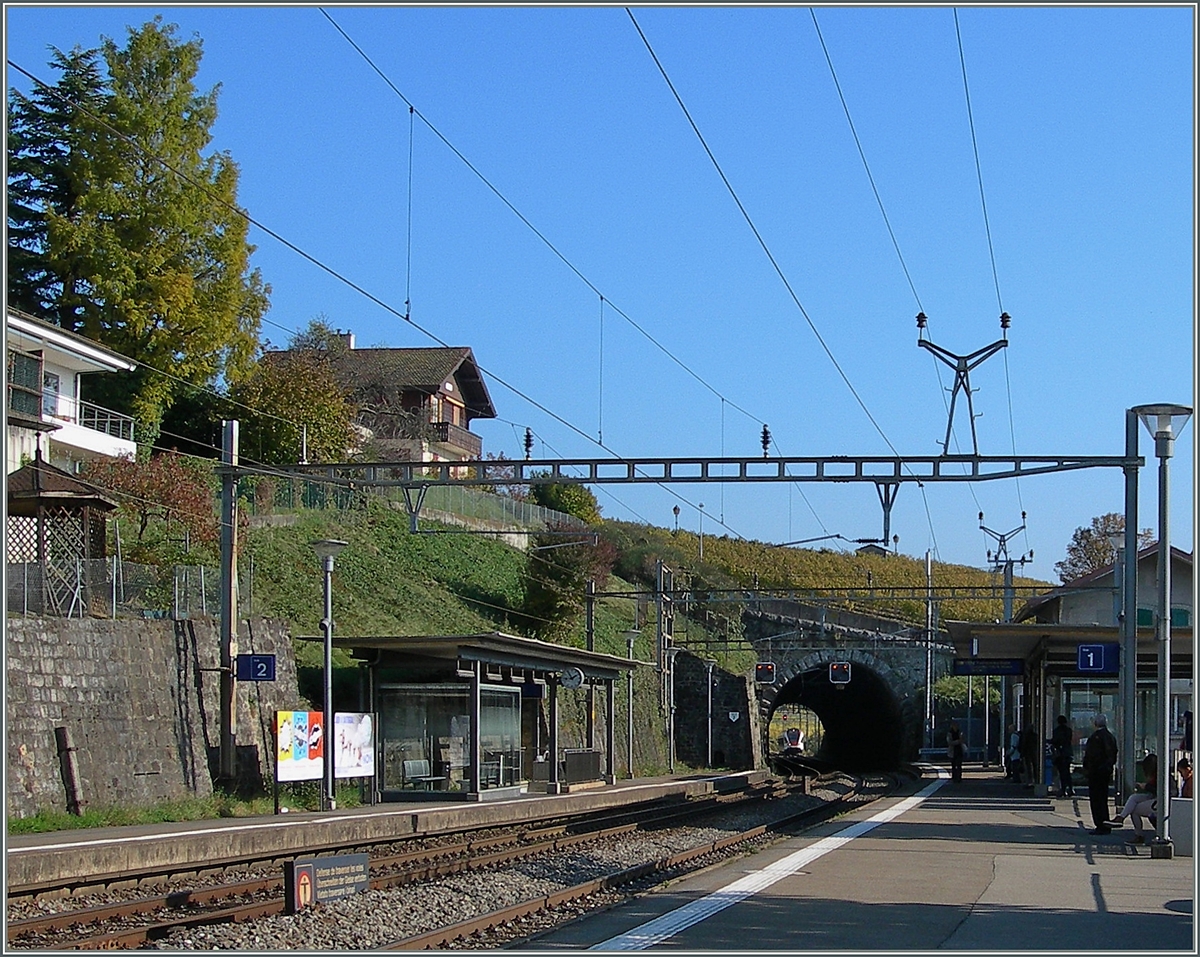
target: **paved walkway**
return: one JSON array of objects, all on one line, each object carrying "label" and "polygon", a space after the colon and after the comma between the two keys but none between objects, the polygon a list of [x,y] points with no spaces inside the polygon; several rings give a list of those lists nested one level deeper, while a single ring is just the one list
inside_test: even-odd
[{"label": "paved walkway", "polygon": [[669,887],[572,924],[526,946],[530,949],[653,949],[753,951],[776,950],[1057,951],[1196,952],[1193,915],[1196,884],[1193,857],[1153,860],[1148,847],[1127,847],[1128,826],[1105,836],[1091,836],[1087,799],[1034,798],[1031,791],[1005,781],[995,769],[968,769],[962,783],[923,781],[904,792],[756,854],[676,882]]}]

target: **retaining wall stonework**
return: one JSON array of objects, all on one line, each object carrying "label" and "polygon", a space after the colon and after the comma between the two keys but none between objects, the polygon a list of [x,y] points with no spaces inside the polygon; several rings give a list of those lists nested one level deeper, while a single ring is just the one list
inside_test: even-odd
[{"label": "retaining wall stonework", "polygon": [[[169,799],[211,795],[218,764],[220,694],[218,628],[215,619],[162,620],[8,618],[6,624],[7,814],[22,818],[43,809],[67,810],[68,793],[54,729],[64,727],[72,740],[82,806],[143,805]],[[282,622],[257,619],[240,622],[238,651],[276,655],[276,682],[238,682],[236,728],[239,787],[252,790],[273,777],[273,711],[306,707],[299,699],[291,641]]]}]

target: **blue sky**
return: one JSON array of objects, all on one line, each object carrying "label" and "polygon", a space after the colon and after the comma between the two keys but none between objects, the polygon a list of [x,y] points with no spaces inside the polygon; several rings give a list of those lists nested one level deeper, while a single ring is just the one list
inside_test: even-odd
[{"label": "blue sky", "polygon": [[[253,217],[402,313],[411,293],[409,325],[254,228],[255,262],[274,291],[263,334],[277,345],[320,313],[366,346],[427,346],[442,342],[473,347],[501,419],[474,423],[487,451],[520,458],[525,426],[536,433],[535,458],[608,456],[593,440],[622,456],[758,456],[761,424],[768,423],[779,455],[937,455],[942,447],[952,373],[917,345],[916,312],[927,313],[931,341],[964,356],[1000,338],[999,312],[1012,315],[1008,347],[970,373],[983,455],[1122,455],[1125,408],[1154,401],[1194,405],[1194,11],[1192,7],[960,7],[958,16],[988,220],[985,226],[952,7],[815,7],[817,21],[900,252],[897,256],[848,123],[808,7],[633,7],[633,14],[786,280],[785,285],[730,195],[623,7],[6,6],[6,58],[49,82],[48,47],[92,46],[158,14],[205,43],[199,85],[222,84],[213,147],[230,152],[241,168],[240,200]],[[1028,521],[1009,549],[1036,554],[1026,573],[1050,580],[1074,529],[1124,505],[1120,471],[1092,470],[1015,481],[901,487],[891,519],[901,552],[983,567],[995,543],[978,525],[1006,532]],[[681,526],[718,533],[778,542],[823,536],[878,537],[883,521],[870,484],[597,487],[604,514],[670,527],[678,503]],[[1193,548],[1194,422],[1182,433],[1172,465],[1172,543]],[[1139,526],[1157,528],[1156,459],[1144,433]],[[430,128],[434,127],[562,254],[557,256]],[[407,106],[325,17],[324,8],[424,118],[411,121]],[[971,450],[965,408],[955,415],[956,447]],[[9,69],[7,85],[26,91],[28,80]],[[500,379],[574,427],[547,415]]]}]

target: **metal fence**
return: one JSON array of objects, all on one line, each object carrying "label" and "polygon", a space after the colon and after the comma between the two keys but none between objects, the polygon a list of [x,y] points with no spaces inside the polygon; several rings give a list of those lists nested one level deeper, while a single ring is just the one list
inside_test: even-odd
[{"label": "metal fence", "polygon": [[[304,478],[285,476],[247,476],[239,481],[238,494],[241,505],[251,515],[289,514],[304,509],[326,509],[349,511],[364,509],[368,501],[382,501],[404,508],[403,489],[393,486],[348,486]],[[544,529],[549,525],[584,526],[583,522],[574,516],[494,492],[462,486],[428,486],[421,511],[439,512],[505,527],[517,532]]]},{"label": "metal fence", "polygon": [[[66,601],[54,601],[48,590],[48,582],[42,566],[32,562],[10,562],[7,566],[6,612],[11,616],[37,616],[183,619],[218,615],[220,610],[220,569],[198,565],[155,566],[113,560],[77,560],[73,575],[68,576],[69,596]],[[239,618],[251,615],[253,568],[239,568]]]},{"label": "metal fence", "polygon": [[[35,561],[8,560],[6,610],[8,615],[68,617],[151,618],[185,619],[220,614],[220,569],[201,565],[147,565],[121,561],[114,557],[100,560],[75,559],[74,565],[59,563],[51,576]],[[239,483],[238,496],[244,509],[253,515],[288,514],[303,510],[326,509],[348,513],[365,508],[368,500],[381,500],[403,508],[403,495],[399,487],[355,488],[292,477],[249,477]],[[506,496],[469,488],[432,486],[427,491],[421,512],[431,518],[451,517],[494,530],[535,531],[551,525],[586,527],[576,517]],[[253,558],[239,563],[239,619],[253,614]],[[12,552],[10,559],[25,557]]]}]

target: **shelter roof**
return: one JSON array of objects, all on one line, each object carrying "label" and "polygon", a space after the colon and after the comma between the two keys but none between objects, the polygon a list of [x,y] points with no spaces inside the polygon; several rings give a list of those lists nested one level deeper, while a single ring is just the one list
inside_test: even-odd
[{"label": "shelter roof", "polygon": [[30,517],[35,516],[39,507],[61,507],[73,511],[88,508],[109,511],[116,508],[118,503],[95,487],[83,482],[66,472],[46,462],[40,458],[7,476],[7,515]]},{"label": "shelter roof", "polygon": [[[613,678],[646,662],[500,632],[458,636],[396,636],[334,637],[332,645],[356,652],[374,650],[395,654],[470,661],[550,672],[557,672],[568,666],[578,666],[587,677]],[[302,637],[301,640],[322,641],[320,637]]]}]

